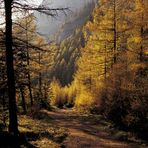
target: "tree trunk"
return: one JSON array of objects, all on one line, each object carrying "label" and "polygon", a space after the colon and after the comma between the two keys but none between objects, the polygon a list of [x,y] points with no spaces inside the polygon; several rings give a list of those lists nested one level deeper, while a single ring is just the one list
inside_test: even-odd
[{"label": "tree trunk", "polygon": [[[40,99],[41,103],[40,101],[42,108],[44,104],[43,98],[41,97],[43,97],[42,90],[42,74],[43,73],[39,72],[39,95]],[[41,55],[39,51],[39,65],[41,65]]]},{"label": "tree trunk", "polygon": [[[107,45],[106,41],[105,42],[105,51],[104,64],[104,78],[106,81],[107,75]],[[106,31],[105,33],[105,40],[106,40]]]},{"label": "tree trunk", "polygon": [[[144,39],[144,26],[143,26],[144,14],[143,13],[141,14],[142,16],[141,16],[141,30],[140,30],[140,33],[141,33],[140,62],[143,62],[144,58],[143,58],[143,39]],[[142,1],[143,2],[143,1]],[[143,4],[143,3],[142,4]]]},{"label": "tree trunk", "polygon": [[[31,81],[30,70],[29,68],[27,74],[28,82],[28,87],[30,99],[30,103],[31,107],[33,106],[34,102],[33,101],[32,90],[31,85]],[[28,40],[29,39],[28,36],[28,29],[27,31],[28,27],[28,23],[26,20],[26,39],[27,43],[26,47],[27,53],[27,64],[28,68],[30,65],[30,57],[29,53]]]},{"label": "tree trunk", "polygon": [[20,87],[20,91],[22,100],[22,106],[24,113],[25,115],[27,111],[26,107],[26,103],[24,95],[24,91],[22,87]]},{"label": "tree trunk", "polygon": [[33,100],[32,92],[31,83],[30,71],[28,71],[28,86],[30,99],[30,103],[31,107],[32,107],[34,103]]},{"label": "tree trunk", "polygon": [[[28,87],[30,99],[30,103],[31,107],[32,107],[34,103],[33,102],[32,90],[31,85],[31,81],[30,70],[28,69],[27,73],[28,83]],[[30,61],[29,53],[28,44],[27,47],[27,65],[29,68],[30,62],[29,59]]]},{"label": "tree trunk", "polygon": [[116,0],[114,0],[114,50],[113,55],[114,53],[113,61],[113,63],[114,65],[117,61],[117,20],[116,16],[117,18],[116,11]]},{"label": "tree trunk", "polygon": [[143,38],[143,28],[141,26],[141,38],[142,38],[140,50],[140,62],[143,62],[143,42],[142,44]]},{"label": "tree trunk", "polygon": [[13,56],[13,51],[12,44],[13,46],[12,39],[12,0],[6,0],[4,1],[5,5],[5,11],[6,29],[6,37],[5,41],[6,51],[6,56],[7,74],[8,91],[9,103],[9,133],[10,133],[15,136],[18,136],[19,131],[18,130],[17,112],[16,99],[15,79],[14,73]]}]

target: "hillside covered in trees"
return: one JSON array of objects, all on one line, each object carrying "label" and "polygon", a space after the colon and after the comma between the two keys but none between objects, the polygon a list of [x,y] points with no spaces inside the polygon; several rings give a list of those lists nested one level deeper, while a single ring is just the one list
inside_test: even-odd
[{"label": "hillside covered in trees", "polygon": [[[80,6],[79,10],[73,14],[67,6],[64,0],[65,7],[60,7],[60,3],[53,8],[43,0],[41,6],[19,1],[14,1],[0,0],[0,16],[5,19],[0,20],[0,121],[0,148],[14,148],[19,147],[32,148],[80,148],[148,148],[148,62],[148,0],[134,0],[130,1],[122,0],[109,0],[89,1]],[[53,22],[58,22],[59,27],[50,25],[47,17],[51,17]],[[78,2],[72,3],[72,1],[68,2],[76,8]],[[59,17],[64,18],[62,23],[55,19]],[[45,22],[36,22],[40,20],[47,18]],[[47,21],[49,26],[42,26]],[[46,31],[46,35],[41,33]],[[18,16],[13,19],[14,15]]]}]

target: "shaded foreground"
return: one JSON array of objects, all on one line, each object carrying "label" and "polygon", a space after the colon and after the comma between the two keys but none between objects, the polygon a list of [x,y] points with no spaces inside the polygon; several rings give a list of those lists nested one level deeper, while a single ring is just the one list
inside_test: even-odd
[{"label": "shaded foreground", "polygon": [[32,116],[31,118],[27,116],[19,116],[19,130],[21,131],[22,135],[19,141],[7,134],[7,132],[0,133],[0,147],[5,148],[14,148],[18,147],[25,148],[50,148],[58,148],[62,147],[71,148],[146,148],[147,146],[139,140],[135,139],[132,134],[121,131],[114,129],[112,124],[104,120],[101,116],[97,115],[82,115],[72,110],[66,110],[56,110],[53,112],[51,112],[44,110],[41,111]]}]

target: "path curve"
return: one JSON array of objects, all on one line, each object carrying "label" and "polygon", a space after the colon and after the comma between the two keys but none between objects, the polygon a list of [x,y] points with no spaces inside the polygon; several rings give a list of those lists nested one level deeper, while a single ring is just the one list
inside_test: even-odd
[{"label": "path curve", "polygon": [[141,148],[141,146],[137,144],[133,143],[130,143],[122,141],[113,136],[112,137],[111,131],[109,125],[109,123],[102,119],[100,118],[102,117],[92,115],[86,116],[88,115],[81,115],[77,113],[72,110],[67,110],[63,109],[61,110],[57,110],[53,112],[50,112],[46,111],[46,112],[50,118],[50,122],[54,123],[53,124],[53,125],[65,128],[68,131],[69,135],[63,143],[63,147],[68,148]]}]

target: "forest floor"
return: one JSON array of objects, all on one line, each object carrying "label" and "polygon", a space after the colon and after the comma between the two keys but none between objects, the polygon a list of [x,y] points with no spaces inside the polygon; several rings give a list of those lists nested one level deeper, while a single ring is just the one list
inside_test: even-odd
[{"label": "forest floor", "polygon": [[[23,115],[19,116],[19,130],[25,135],[26,141],[25,143],[20,143],[18,147],[25,148],[147,148],[148,145],[144,144],[141,140],[137,140],[132,134],[115,129],[112,124],[103,119],[101,115],[81,114],[76,112],[72,110],[61,109],[57,109],[53,111],[42,110],[32,117],[26,116]],[[9,142],[4,143],[2,138],[3,144],[0,142],[0,148],[13,148],[12,144]],[[15,145],[14,148],[17,148]],[[0,137],[1,139],[1,134]]]}]

